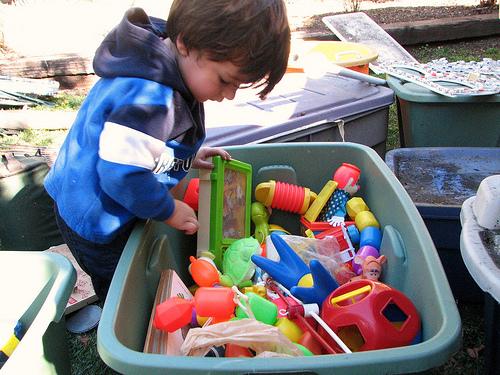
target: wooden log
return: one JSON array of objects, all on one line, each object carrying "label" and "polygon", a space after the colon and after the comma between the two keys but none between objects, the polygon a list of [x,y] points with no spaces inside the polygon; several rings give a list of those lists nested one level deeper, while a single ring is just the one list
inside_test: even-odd
[{"label": "wooden log", "polygon": [[92,58],[85,56],[81,56],[77,54],[66,54],[64,55],[36,56],[28,57],[0,59],[0,75],[16,77],[33,78],[45,78],[61,76],[67,76],[87,74],[93,74],[92,62]]},{"label": "wooden log", "polygon": [[92,57],[77,55],[79,54],[64,54],[62,55],[34,56],[30,57],[0,59],[0,75],[3,76],[28,78],[39,79],[51,79],[59,82],[61,90],[78,88],[87,89],[91,87],[95,82],[97,78],[94,73],[92,65]]},{"label": "wooden log", "polygon": [[[496,14],[486,14],[466,17],[457,17],[435,20],[428,20],[396,23],[390,24],[379,25],[401,45],[409,45],[434,42],[500,35],[500,20]],[[293,33],[294,38],[298,38],[308,40],[338,40],[340,39],[325,27],[325,31],[312,33],[298,32]]]},{"label": "wooden log", "polygon": [[435,20],[416,21],[401,23],[396,23],[383,26],[384,30],[402,45],[411,45],[425,43],[491,36],[500,34],[500,21],[495,13],[474,16],[451,18]]}]

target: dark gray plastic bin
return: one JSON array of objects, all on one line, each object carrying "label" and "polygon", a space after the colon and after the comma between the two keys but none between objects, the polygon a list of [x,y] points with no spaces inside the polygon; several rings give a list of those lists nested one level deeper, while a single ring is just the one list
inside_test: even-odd
[{"label": "dark gray plastic bin", "polygon": [[467,270],[460,253],[460,234],[461,230],[460,213],[462,203],[468,198],[475,195],[480,182],[487,176],[500,173],[500,148],[452,147],[420,147],[395,149],[387,152],[385,161],[409,194],[422,217],[432,238],[444,268],[453,293],[456,299],[466,302],[479,303],[483,301],[483,294]]},{"label": "dark gray plastic bin", "polygon": [[330,142],[345,141],[363,144],[374,148],[381,157],[385,156],[389,107],[394,101],[393,91],[386,87],[376,86],[363,82],[330,74],[314,79],[300,73],[287,73],[264,102],[256,96],[256,90],[239,90],[234,100],[220,103],[205,103],[207,133],[206,144],[213,146],[241,145],[255,143],[298,142]]}]

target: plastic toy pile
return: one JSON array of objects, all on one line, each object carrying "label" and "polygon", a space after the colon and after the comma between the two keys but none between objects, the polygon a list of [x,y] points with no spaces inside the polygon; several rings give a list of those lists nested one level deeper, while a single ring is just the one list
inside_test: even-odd
[{"label": "plastic toy pile", "polygon": [[[251,174],[242,162],[214,159],[214,174],[220,169],[225,175],[215,182],[205,175],[191,181],[197,188],[188,187],[188,192],[199,191],[199,198],[185,197],[185,202],[196,202],[201,224],[197,256],[190,258],[190,272],[195,284],[193,300],[172,297],[157,305],[153,321],[156,328],[170,333],[191,325],[181,349],[182,355],[241,357],[268,356],[302,356],[356,352],[410,345],[420,341],[421,323],[416,307],[403,293],[382,282],[384,267],[390,267],[381,251],[382,236],[381,225],[362,197],[358,182],[362,171],[348,162],[340,165],[318,194],[305,187],[274,180],[258,183],[253,194],[256,201],[250,202]],[[299,235],[292,235],[287,230],[273,223],[273,215],[278,212],[297,216],[303,232]],[[211,208],[199,207],[208,195]],[[238,216],[243,227],[238,229],[234,218]],[[205,216],[209,216],[209,223],[202,223]],[[204,191],[208,180],[209,192]]]}]

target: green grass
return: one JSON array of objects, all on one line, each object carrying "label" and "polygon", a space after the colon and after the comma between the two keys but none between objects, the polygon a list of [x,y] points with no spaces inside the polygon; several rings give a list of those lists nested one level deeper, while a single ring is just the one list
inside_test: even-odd
[{"label": "green grass", "polygon": [[84,334],[74,334],[67,332],[67,336],[69,352],[71,363],[71,375],[80,375],[95,374],[106,375],[117,374],[107,366],[101,359],[97,351],[97,328],[94,329]]},{"label": "green grass", "polygon": [[[10,145],[28,145],[50,147],[58,147],[62,142],[67,134],[67,130],[29,129],[10,130],[4,129],[0,129],[0,147],[7,147]],[[34,110],[67,111],[74,111],[79,109],[82,103],[85,98],[85,94],[71,94],[67,92],[61,92],[51,97],[41,97],[39,98],[52,104],[50,106],[38,105],[31,108]]]},{"label": "green grass", "polygon": [[389,106],[389,111],[388,130],[386,142],[386,149],[387,151],[401,147],[400,146],[399,124],[397,114],[397,104],[395,103]]},{"label": "green grass", "polygon": [[[428,372],[431,375],[453,375],[457,374],[466,375],[479,375],[484,373],[484,358],[482,354],[484,354],[484,332],[483,305],[477,304],[458,304],[459,311],[462,321],[462,329],[463,337],[462,348],[456,353],[443,365]],[[477,357],[473,355],[475,349],[478,353]]]},{"label": "green grass", "polygon": [[73,94],[66,92],[61,92],[52,97],[45,97],[44,100],[48,101],[53,104],[51,107],[43,106],[35,106],[34,109],[41,110],[48,110],[46,109],[55,110],[78,110],[86,96],[85,94]]},{"label": "green grass", "polygon": [[[430,61],[434,59],[446,56],[449,61],[477,61],[477,57],[474,51],[468,51],[461,48],[437,45],[438,46],[434,46],[427,44],[425,44],[418,49],[418,58],[414,55],[420,62],[425,62]],[[499,52],[499,48],[487,48],[482,55],[482,58],[489,58],[497,60],[500,59]]]},{"label": "green grass", "polygon": [[495,60],[500,60],[500,49],[494,45],[498,43],[498,38],[487,38],[483,41],[476,41],[474,44],[474,48],[469,48],[470,45],[462,41],[444,44],[440,43],[425,44],[417,46],[413,46],[405,48],[419,61],[423,63],[444,57],[450,62],[459,61],[479,61],[486,57]]},{"label": "green grass", "polygon": [[26,129],[18,131],[8,131],[0,129],[0,146],[8,147],[10,145],[29,145],[49,147],[55,147],[60,144],[65,137],[67,132],[66,130],[56,130],[34,129]]}]

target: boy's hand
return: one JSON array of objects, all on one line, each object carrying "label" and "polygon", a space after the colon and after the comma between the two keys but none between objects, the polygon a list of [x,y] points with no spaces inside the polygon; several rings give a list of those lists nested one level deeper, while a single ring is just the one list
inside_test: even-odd
[{"label": "boy's hand", "polygon": [[189,206],[185,203],[179,200],[174,199],[175,206],[173,214],[165,221],[166,224],[176,229],[183,231],[189,235],[196,233],[199,228],[199,224],[194,210]]},{"label": "boy's hand", "polygon": [[193,162],[193,168],[202,169],[213,169],[213,162],[206,160],[213,156],[219,155],[225,160],[231,160],[231,156],[228,152],[221,148],[207,147],[203,147],[199,149],[199,150]]}]

